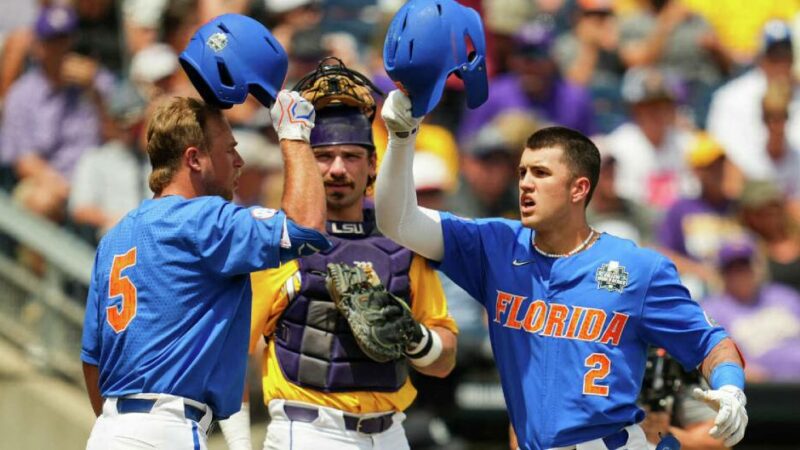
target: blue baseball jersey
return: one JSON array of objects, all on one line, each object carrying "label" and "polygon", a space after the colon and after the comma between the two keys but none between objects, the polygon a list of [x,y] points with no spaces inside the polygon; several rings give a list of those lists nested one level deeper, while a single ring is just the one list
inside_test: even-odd
[{"label": "blue baseball jersey", "polygon": [[138,393],[166,393],[185,397],[208,404],[218,418],[224,418],[239,410],[244,384],[251,312],[250,273],[278,266],[285,216],[282,212],[263,208],[242,208],[215,196],[186,199],[176,196],[144,201],[140,207],[126,215],[102,240],[97,250],[87,302],[83,333],[81,360],[99,367],[99,384],[102,397],[116,397]]},{"label": "blue baseball jersey", "polygon": [[645,367],[647,344],[666,348],[686,368],[697,367],[714,346],[727,336],[723,329],[709,323],[703,311],[681,284],[675,266],[659,253],[638,247],[632,242],[605,233],[588,249],[566,258],[552,258],[540,255],[532,247],[533,231],[517,221],[500,219],[468,220],[441,212],[445,254],[439,269],[482,303],[488,312],[489,333],[510,417],[522,449],[544,449],[575,444],[604,437],[643,419],[644,413],[636,405]]}]

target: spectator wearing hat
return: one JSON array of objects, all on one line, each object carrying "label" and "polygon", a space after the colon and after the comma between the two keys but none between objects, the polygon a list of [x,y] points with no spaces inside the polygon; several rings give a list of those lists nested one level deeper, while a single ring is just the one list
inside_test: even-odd
[{"label": "spectator wearing hat", "polygon": [[264,0],[264,4],[266,11],[270,16],[270,22],[268,25],[274,37],[278,40],[288,53],[292,54],[292,41],[296,32],[303,30],[310,30],[316,28],[322,20],[322,11],[320,5],[320,0]]},{"label": "spectator wearing hat", "polygon": [[[769,132],[764,120],[764,112],[762,104],[769,84],[782,83],[790,85],[788,112],[800,108],[800,92],[792,77],[792,67],[794,59],[791,31],[788,25],[782,21],[772,20],[763,27],[761,51],[755,67],[724,85],[714,94],[708,118],[708,131],[725,147],[730,160],[740,168],[747,178],[756,179],[770,179],[773,175],[771,162],[765,151],[769,137]],[[786,124],[786,138],[790,147],[800,148],[800,116],[789,113]]]},{"label": "spectator wearing hat", "polygon": [[729,52],[720,42],[711,26],[705,19],[691,11],[684,0],[638,0],[642,7],[640,11],[625,18],[620,24],[620,55],[625,64],[629,67],[653,66],[676,73],[686,84],[687,94],[687,104],[691,109],[697,126],[703,129],[713,90],[722,83],[729,72],[732,64]]},{"label": "spectator wearing hat", "polygon": [[114,91],[108,102],[108,112],[104,125],[105,143],[82,154],[76,166],[68,201],[68,212],[73,223],[79,225],[79,231],[90,230],[92,240],[99,239],[105,232],[116,224],[125,214],[139,206],[140,202],[153,196],[147,184],[151,169],[145,153],[144,123],[146,103],[130,85]]},{"label": "spectator wearing hat", "polygon": [[502,112],[517,109],[531,112],[549,122],[578,130],[586,134],[592,134],[595,128],[593,116],[591,94],[586,88],[563,78],[553,57],[552,50],[555,36],[552,30],[546,25],[534,22],[525,25],[515,34],[513,50],[509,58],[510,73],[496,76],[492,80],[488,100],[478,108],[465,111],[459,133],[459,142],[465,143],[474,137],[475,132]]},{"label": "spectator wearing hat", "polygon": [[621,88],[621,94],[631,113],[631,121],[621,125],[606,137],[609,153],[617,160],[616,188],[619,195],[632,201],[641,207],[650,208],[661,214],[681,195],[690,195],[696,193],[696,180],[686,166],[685,153],[692,139],[691,133],[679,127],[676,119],[679,90],[677,78],[654,67],[631,68],[625,75]]},{"label": "spectator wearing hat", "polygon": [[766,93],[762,101],[762,119],[767,131],[767,141],[764,153],[765,165],[769,166],[769,175],[767,179],[773,180],[785,195],[790,209],[795,218],[800,218],[800,152],[788,141],[786,128],[789,117],[789,110],[791,99],[791,84],[787,81],[781,81],[775,80],[768,85]]},{"label": "spectator wearing hat", "polygon": [[755,248],[750,241],[734,241],[721,246],[718,255],[718,265],[724,284],[724,290],[722,294],[705,298],[703,306],[709,316],[723,326],[736,342],[746,361],[745,373],[749,380],[795,382],[800,381],[800,294],[791,288],[772,282],[765,282],[756,269]]},{"label": "spectator wearing hat", "polygon": [[0,162],[13,168],[20,182],[15,191],[15,197],[32,211],[55,220],[61,220],[73,170],[80,156],[88,149],[101,143],[101,118],[104,113],[103,99],[113,88],[113,77],[91,59],[70,53],[78,20],[74,9],[62,6],[50,6],[42,9],[34,26],[35,35],[34,54],[38,64],[30,69],[12,85],[6,98],[0,130]]},{"label": "spectator wearing hat", "polygon": [[622,122],[624,113],[618,89],[625,67],[618,55],[619,33],[618,21],[613,9],[613,0],[578,0],[573,20],[573,28],[561,34],[556,41],[553,51],[554,56],[564,77],[572,82],[590,89],[594,105],[595,119],[599,132],[608,132]]},{"label": "spectator wearing hat", "polygon": [[525,145],[525,138],[540,127],[540,123],[522,111],[506,111],[481,128],[474,139],[467,145],[462,148],[460,163],[461,176],[457,191],[448,198],[446,209],[464,217],[505,217],[512,218],[517,216],[519,206],[517,179],[517,167],[519,156]]},{"label": "spectator wearing hat", "polygon": [[776,184],[769,181],[748,181],[744,186],[740,199],[741,218],[743,223],[755,234],[764,250],[768,273],[773,281],[791,286],[800,292],[800,230],[797,223],[788,212],[785,197]]},{"label": "spectator wearing hat", "polygon": [[699,195],[684,197],[676,201],[668,210],[657,231],[657,243],[662,251],[673,260],[681,273],[684,283],[696,294],[702,292],[717,282],[716,272],[710,269],[723,242],[745,237],[745,230],[738,222],[734,203],[725,192],[723,180],[726,176],[726,169],[731,170],[721,146],[704,132],[696,136],[686,158],[699,183],[700,189]]},{"label": "spectator wearing hat", "polygon": [[142,49],[132,57],[129,72],[129,80],[144,99],[149,102],[165,94],[174,94],[179,88],[180,78],[178,56],[170,46],[162,43],[156,43]]}]

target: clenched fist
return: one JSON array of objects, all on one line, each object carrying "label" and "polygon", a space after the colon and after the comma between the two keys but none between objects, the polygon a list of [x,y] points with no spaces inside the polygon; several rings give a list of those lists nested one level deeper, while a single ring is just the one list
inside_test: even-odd
[{"label": "clenched fist", "polygon": [[297,140],[309,143],[311,130],[314,128],[315,116],[314,106],[295,91],[281,90],[278,94],[275,102],[270,111],[273,126],[277,133],[279,140]]}]

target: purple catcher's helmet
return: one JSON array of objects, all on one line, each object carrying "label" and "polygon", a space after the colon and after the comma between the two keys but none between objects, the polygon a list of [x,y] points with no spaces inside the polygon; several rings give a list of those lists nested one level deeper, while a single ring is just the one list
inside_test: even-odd
[{"label": "purple catcher's helmet", "polygon": [[221,108],[229,108],[235,104],[244,103],[248,93],[254,95],[264,106],[271,106],[283,84],[287,72],[288,62],[287,54],[280,44],[262,24],[252,18],[238,14],[225,14],[211,20],[195,32],[188,45],[179,58],[181,65],[204,100],[208,103]]},{"label": "purple catcher's helmet", "polygon": [[412,102],[412,116],[417,117],[425,115],[435,107],[441,98],[448,77],[452,72],[464,80],[468,107],[473,108],[480,106],[488,98],[488,81],[486,67],[486,51],[484,31],[479,14],[475,10],[459,4],[454,0],[410,0],[395,15],[388,30],[384,45],[383,56],[385,70],[396,84],[408,94]]},{"label": "purple catcher's helmet", "polygon": [[349,144],[363,146],[371,152],[375,149],[370,121],[358,108],[347,106],[331,106],[319,109],[316,114],[315,127],[311,130],[310,143],[312,148],[324,146]]}]

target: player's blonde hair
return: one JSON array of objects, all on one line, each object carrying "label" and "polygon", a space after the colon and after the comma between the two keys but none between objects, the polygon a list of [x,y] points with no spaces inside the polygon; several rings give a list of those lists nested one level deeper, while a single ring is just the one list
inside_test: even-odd
[{"label": "player's blonde hair", "polygon": [[191,146],[207,151],[209,139],[206,134],[208,122],[212,117],[222,118],[220,110],[197,99],[188,97],[173,97],[160,104],[154,111],[149,120],[147,130],[147,152],[153,169],[149,179],[149,187],[158,196],[169,183],[180,167],[184,151]]}]

